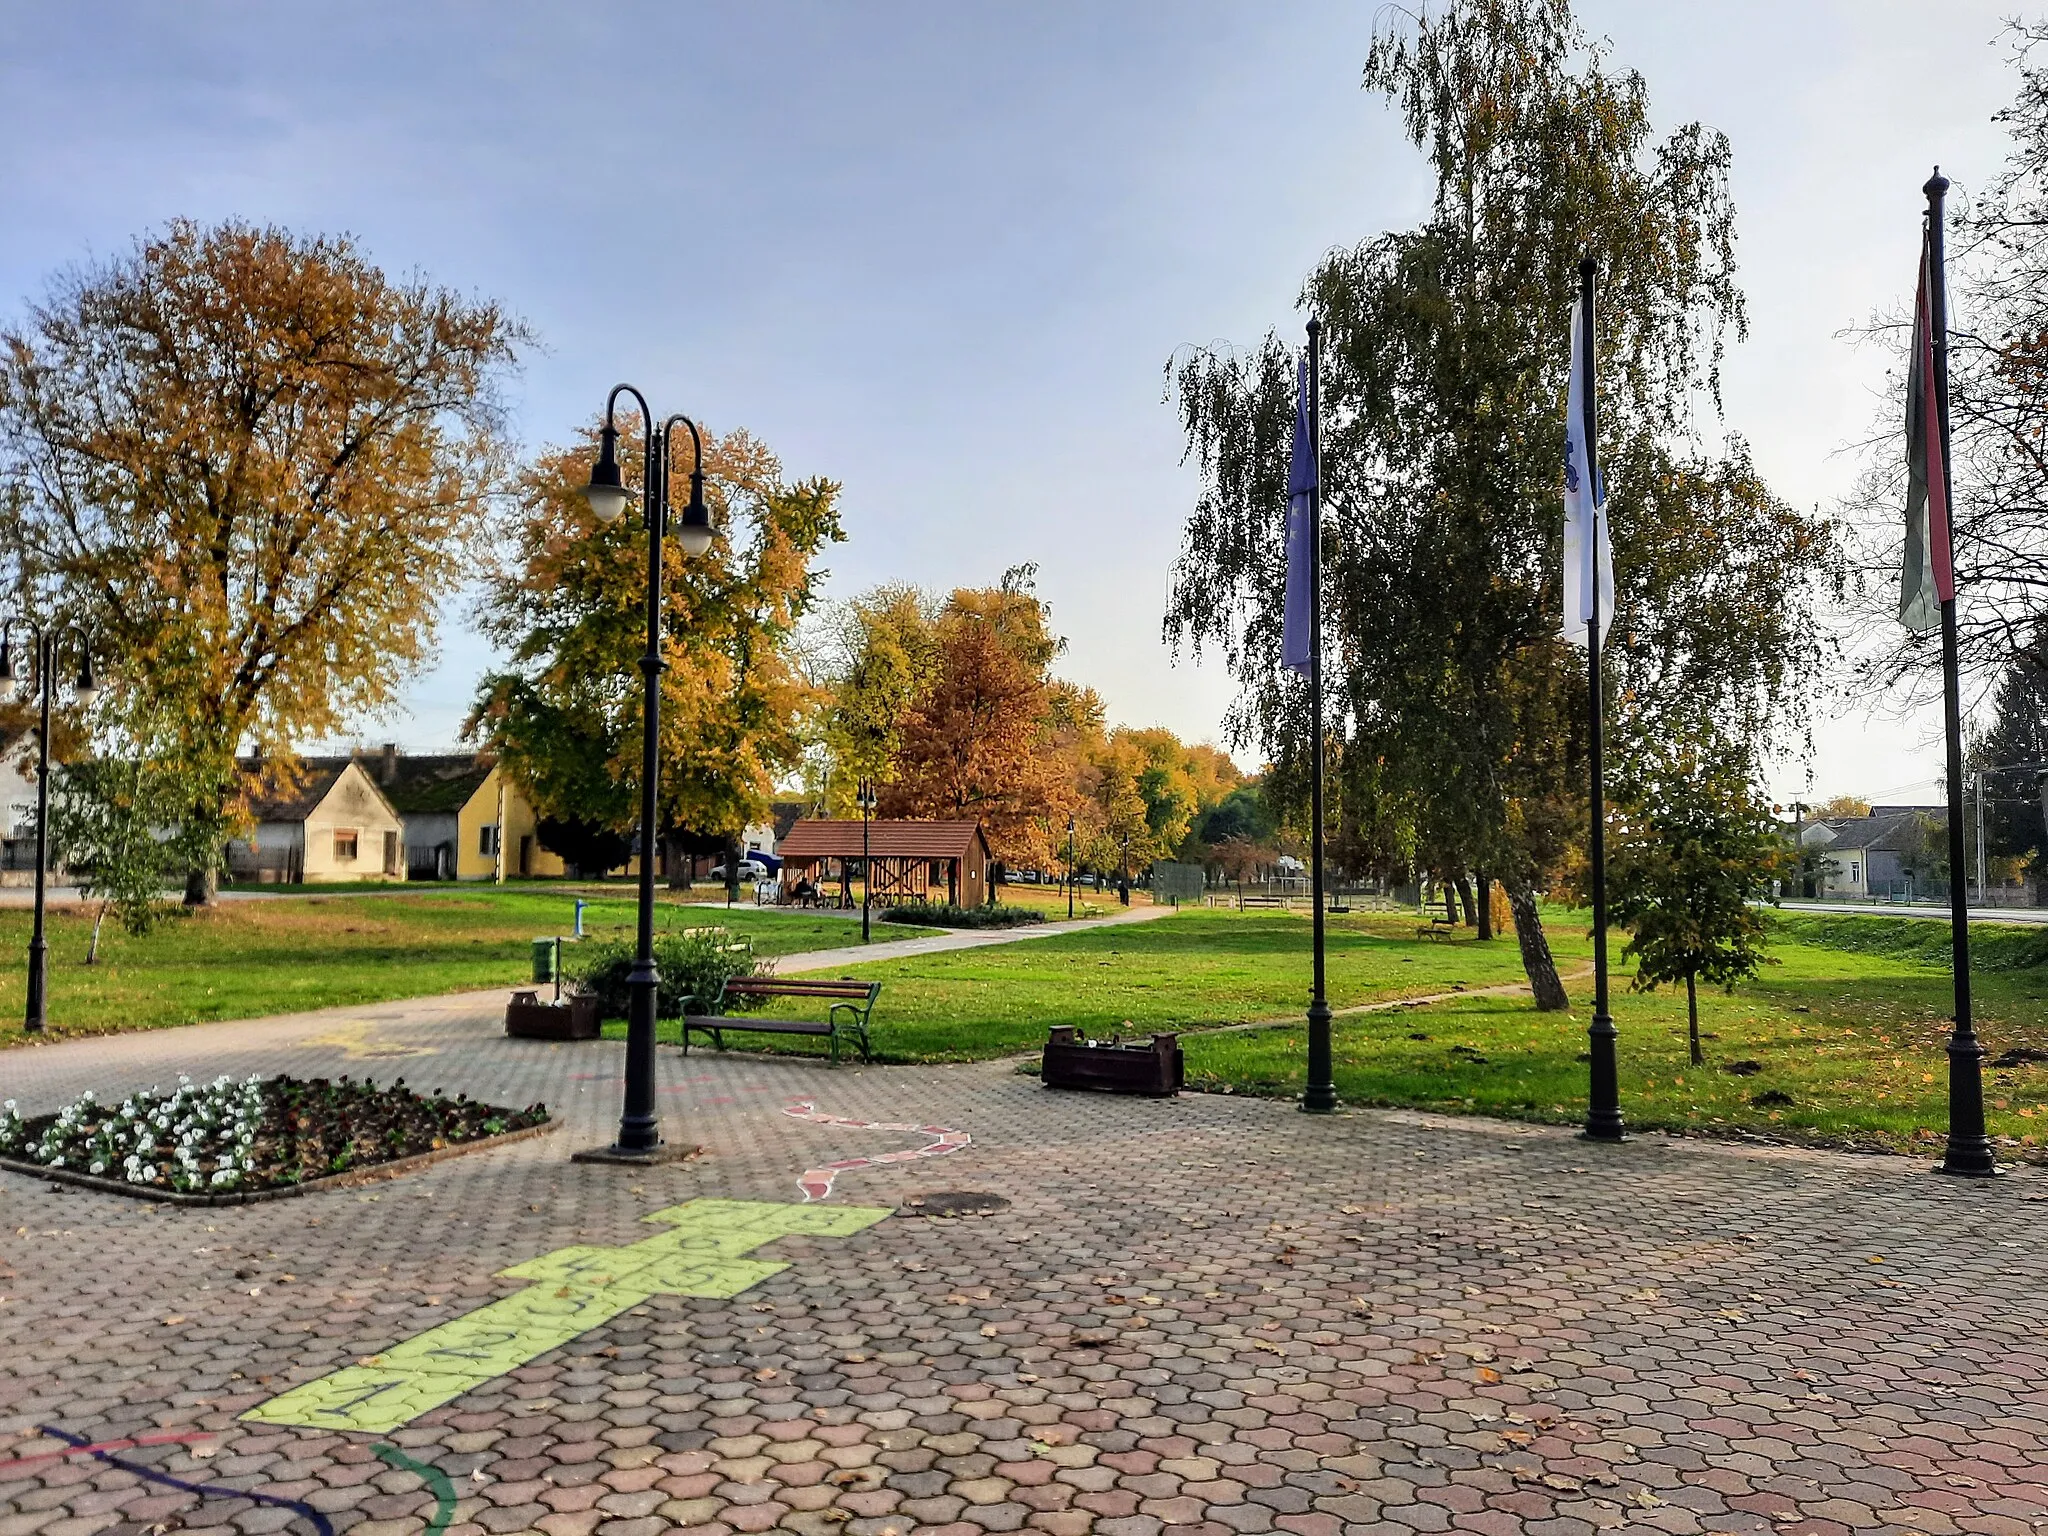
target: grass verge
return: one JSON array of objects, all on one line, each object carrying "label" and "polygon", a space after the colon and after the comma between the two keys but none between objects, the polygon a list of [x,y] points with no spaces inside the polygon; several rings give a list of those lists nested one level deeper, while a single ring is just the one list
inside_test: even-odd
[{"label": "grass verge", "polygon": [[[12,957],[0,976],[0,1045],[276,1014],[516,984],[529,977],[532,938],[573,931],[573,892],[440,887],[419,893],[328,895],[224,903],[203,912],[170,916],[146,937],[129,936],[110,920],[103,934],[99,963],[84,965],[92,923],[82,909],[54,909],[49,917],[48,1033],[29,1037],[21,1031],[30,912],[19,908],[0,909],[0,956]],[[709,911],[665,900],[657,917],[665,928],[720,925],[753,941],[758,954],[776,955],[853,943],[858,928],[834,915],[763,913],[747,907]],[[585,914],[586,933],[607,937],[632,931],[635,909],[631,894],[593,898]]]}]

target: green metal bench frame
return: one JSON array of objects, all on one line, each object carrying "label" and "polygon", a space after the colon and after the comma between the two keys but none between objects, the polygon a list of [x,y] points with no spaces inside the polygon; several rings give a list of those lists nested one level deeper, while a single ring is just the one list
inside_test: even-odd
[{"label": "green metal bench frame", "polygon": [[[715,1049],[724,1050],[723,1035],[727,1030],[827,1037],[832,1066],[838,1065],[841,1034],[851,1033],[856,1038],[864,1062],[872,1061],[868,1023],[881,989],[881,983],[804,978],[732,977],[722,984],[716,1005],[719,1011],[711,1014],[693,1014],[686,1011],[682,1019],[682,1046],[687,1056],[692,1031],[711,1036]],[[727,1000],[733,997],[790,997],[831,999],[824,1020],[759,1019],[724,1013]]]}]

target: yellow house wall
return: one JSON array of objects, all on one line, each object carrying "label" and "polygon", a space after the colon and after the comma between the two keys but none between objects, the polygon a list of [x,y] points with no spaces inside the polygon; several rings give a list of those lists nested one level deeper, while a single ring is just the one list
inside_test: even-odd
[{"label": "yellow house wall", "polygon": [[567,871],[562,859],[539,846],[535,812],[517,788],[494,767],[459,813],[456,873],[459,880],[493,880],[498,876],[499,860],[496,854],[485,851],[484,829],[497,825],[502,811],[503,819],[504,876],[509,879],[522,878],[519,861],[522,838],[531,838],[525,877],[562,877]]},{"label": "yellow house wall", "polygon": [[[304,825],[303,879],[310,882],[405,879],[405,863],[402,821],[391,809],[360,764],[352,763],[337,779],[321,802],[307,815]],[[353,829],[357,834],[357,852],[354,859],[339,858],[335,852],[335,832]],[[387,834],[394,839],[396,873],[386,872],[385,841]]]}]

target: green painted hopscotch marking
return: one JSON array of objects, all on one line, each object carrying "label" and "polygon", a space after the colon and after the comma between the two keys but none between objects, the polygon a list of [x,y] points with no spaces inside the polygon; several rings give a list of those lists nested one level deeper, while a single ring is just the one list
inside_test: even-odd
[{"label": "green painted hopscotch marking", "polygon": [[887,1209],[699,1199],[645,1217],[671,1230],[626,1247],[569,1246],[502,1271],[503,1276],[533,1281],[527,1288],[411,1338],[368,1360],[293,1389],[242,1414],[244,1420],[301,1427],[385,1433],[594,1329],[658,1293],[719,1298],[735,1296],[789,1266],[744,1257],[764,1244],[789,1234],[848,1237],[888,1217]]}]

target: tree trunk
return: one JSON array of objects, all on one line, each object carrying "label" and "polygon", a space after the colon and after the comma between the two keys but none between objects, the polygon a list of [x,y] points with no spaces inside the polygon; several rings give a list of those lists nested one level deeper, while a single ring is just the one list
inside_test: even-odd
[{"label": "tree trunk", "polygon": [[1690,1062],[1694,1066],[1704,1066],[1705,1062],[1700,1037],[1696,992],[1696,979],[1694,974],[1688,973],[1686,978],[1688,1005]]},{"label": "tree trunk", "polygon": [[1490,941],[1494,936],[1492,921],[1492,882],[1484,870],[1474,872],[1477,900],[1476,917],[1477,937],[1480,942]]},{"label": "tree trunk", "polygon": [[187,907],[199,907],[210,906],[215,902],[218,891],[218,871],[213,866],[188,872],[183,901]]},{"label": "tree trunk", "polygon": [[1569,1008],[1569,1001],[1557,972],[1557,968],[1541,924],[1534,891],[1525,879],[1515,878],[1503,882],[1508,894],[1524,969],[1539,1011],[1561,1011]]},{"label": "tree trunk", "polygon": [[1456,893],[1451,880],[1440,881],[1439,891],[1447,919],[1454,924],[1460,920],[1456,904]]},{"label": "tree trunk", "polygon": [[103,901],[99,906],[94,923],[87,957],[85,961],[87,965],[95,964],[105,917],[110,903]]},{"label": "tree trunk", "polygon": [[740,872],[740,843],[738,837],[728,837],[725,846],[725,871],[726,901],[728,906],[736,904],[739,898]]},{"label": "tree trunk", "polygon": [[683,891],[690,889],[690,856],[683,851],[680,837],[672,835],[664,841],[666,886],[673,891]]},{"label": "tree trunk", "polygon": [[1470,927],[1476,926],[1477,920],[1472,883],[1467,875],[1460,874],[1456,877],[1455,884],[1458,897],[1463,909],[1463,921],[1465,926]]}]

